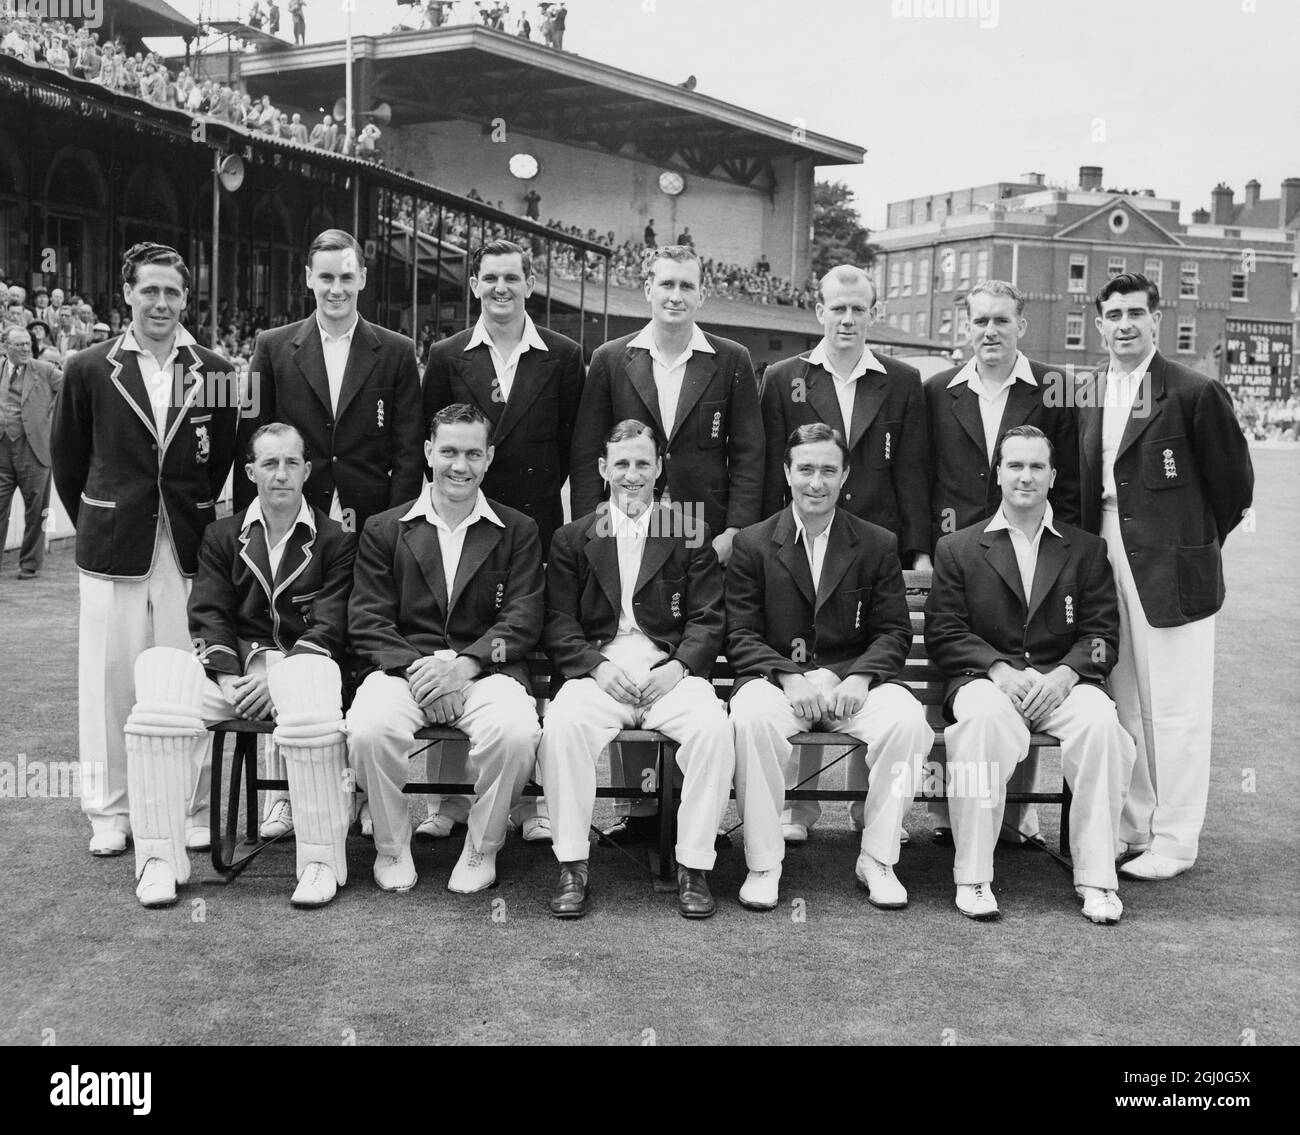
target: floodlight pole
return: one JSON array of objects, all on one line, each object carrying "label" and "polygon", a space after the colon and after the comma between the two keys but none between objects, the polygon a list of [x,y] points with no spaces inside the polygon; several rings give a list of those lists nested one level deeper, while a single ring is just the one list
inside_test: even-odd
[{"label": "floodlight pole", "polygon": [[218,278],[220,227],[220,194],[221,190],[220,173],[222,155],[220,149],[213,149],[214,158],[212,188],[213,201],[212,216],[212,249],[209,268],[210,274],[210,316],[212,336],[210,347],[214,351],[219,349],[218,322]]}]

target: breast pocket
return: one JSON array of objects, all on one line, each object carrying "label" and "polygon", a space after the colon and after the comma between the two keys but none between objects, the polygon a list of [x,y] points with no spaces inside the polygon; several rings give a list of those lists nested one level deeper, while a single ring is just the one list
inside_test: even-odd
[{"label": "breast pocket", "polygon": [[869,432],[869,441],[867,455],[867,463],[871,468],[884,469],[893,465],[898,448],[901,423],[898,419],[876,423]]},{"label": "breast pocket", "polygon": [[841,617],[845,625],[851,627],[853,631],[860,631],[866,624],[870,612],[871,588],[862,588],[841,592],[839,597]]},{"label": "breast pocket", "polygon": [[1063,583],[1059,581],[1045,601],[1045,613],[1048,629],[1055,635],[1077,635],[1079,595],[1076,581],[1068,580]]},{"label": "breast pocket", "polygon": [[387,434],[392,426],[392,416],[394,411],[392,387],[382,387],[367,391],[364,407],[365,414],[364,431],[371,436]]},{"label": "breast pocket", "polygon": [[699,449],[714,449],[723,445],[727,437],[726,401],[700,402],[698,408],[699,417],[697,436]]},{"label": "breast pocket", "polygon": [[1195,471],[1189,439],[1184,435],[1176,435],[1142,443],[1142,478],[1145,489],[1157,491],[1182,487],[1192,482]]},{"label": "breast pocket", "polygon": [[661,579],[657,584],[660,607],[665,616],[675,625],[679,626],[685,622],[686,602],[686,577],[680,577],[675,579]]}]

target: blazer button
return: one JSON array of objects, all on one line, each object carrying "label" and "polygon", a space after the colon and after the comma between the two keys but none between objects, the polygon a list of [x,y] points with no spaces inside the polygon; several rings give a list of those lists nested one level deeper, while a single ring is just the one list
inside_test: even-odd
[{"label": "blazer button", "polygon": [[331,461],[336,463],[339,459],[336,455],[331,458]]},{"label": "blazer button", "polygon": [[980,479],[985,479],[987,478],[987,474],[982,471],[978,474]]},{"label": "blazer button", "polygon": [[844,493],[844,501],[852,501],[852,493]]},{"label": "blazer button", "polygon": [[151,447],[150,447],[152,451],[157,452],[158,448],[157,444],[151,444]]}]

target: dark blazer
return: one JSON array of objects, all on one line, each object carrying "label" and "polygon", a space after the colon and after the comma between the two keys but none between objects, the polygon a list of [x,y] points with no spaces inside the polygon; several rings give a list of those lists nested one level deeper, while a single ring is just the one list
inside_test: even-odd
[{"label": "dark blazer", "polygon": [[[986,454],[979,395],[965,383],[949,389],[948,384],[963,368],[957,366],[930,377],[924,384],[929,433],[929,475],[932,542],[995,514],[1002,499],[990,453]],[[997,436],[1016,426],[1031,425],[1040,429],[1051,441],[1055,451],[1056,481],[1048,496],[1057,522],[1076,525],[1080,523],[1077,423],[1073,397],[1073,381],[1058,369],[1029,359],[1029,367],[1040,385],[1036,388],[1018,380],[1009,387]]]},{"label": "dark blazer", "polygon": [[200,659],[210,676],[245,674],[250,659],[271,648],[287,655],[314,652],[342,664],[346,636],[347,602],[352,585],[356,538],[319,510],[313,510],[316,532],[300,522],[288,540],[277,572],[272,575],[264,526],[257,522],[242,534],[246,511],[213,522],[204,533],[199,552],[199,565],[188,603],[189,628]]},{"label": "dark blazer", "polygon": [[[654,644],[697,676],[708,678],[723,645],[725,622],[722,573],[706,527],[686,536],[680,507],[658,504],[651,519],[633,599],[633,608],[639,628]],[[617,635],[621,603],[621,586],[616,539],[611,530],[607,502],[593,512],[560,528],[552,544],[547,569],[545,648],[557,671],[565,678],[587,676],[605,659],[599,649]]]},{"label": "dark blazer", "polygon": [[[359,532],[371,515],[418,496],[422,482],[424,428],[414,344],[410,339],[358,318],[340,391],[337,418],[332,410],[318,321],[315,313],[297,323],[259,333],[250,367],[252,405],[240,424],[240,454],[246,453],[249,439],[260,425],[277,420],[293,425],[304,435],[313,469],[304,491],[308,504],[328,514],[336,488],[342,509],[352,511],[350,528]],[[236,508],[245,508],[257,494],[253,483],[236,477],[234,491]]]},{"label": "dark blazer", "polygon": [[135,353],[122,350],[122,335],[78,352],[68,363],[54,418],[51,445],[55,486],[76,529],[76,562],[81,571],[107,579],[145,579],[152,569],[155,538],[161,512],[183,575],[194,575],[202,531],[215,518],[215,505],[234,459],[239,413],[238,387],[228,360],[201,346],[180,347],[176,364],[181,380],[180,403],[172,397],[163,438],[158,437],[153,410]]},{"label": "dark blazer", "polygon": [[874,685],[896,678],[901,672],[913,638],[896,538],[891,533],[837,508],[833,519],[819,587],[815,595],[806,553],[797,541],[793,510],[788,507],[737,535],[726,570],[727,656],[737,673],[736,688],[757,677],[772,680],[777,674],[829,669],[842,679],[853,673],[866,674]]},{"label": "dark blazer", "polygon": [[583,379],[581,347],[561,334],[539,327],[538,332],[547,347],[545,353],[532,348],[521,355],[508,403],[500,400],[490,349],[486,343],[466,352],[473,328],[433,345],[430,351],[423,384],[423,420],[427,424],[438,410],[455,402],[476,405],[493,423],[494,458],[481,486],[486,496],[525,513],[538,524],[542,549],[548,549],[555,530],[564,522],[560,491],[569,474],[569,462]]},{"label": "dark blazer", "polygon": [[634,334],[601,345],[593,356],[582,395],[574,437],[571,468],[571,504],[575,517],[594,511],[604,497],[606,487],[599,474],[597,462],[610,429],[621,420],[636,419],[656,428],[663,457],[663,472],[656,488],[667,488],[674,502],[702,506],[704,521],[715,536],[728,527],[742,528],[760,519],[764,443],[756,380],[748,351],[736,342],[704,333],[716,354],[694,353],[686,366],[675,423],[662,423],[649,351],[629,346]]},{"label": "dark blazer", "polygon": [[443,648],[477,659],[485,674],[504,673],[530,688],[525,656],[540,640],[544,610],[544,578],[536,525],[531,519],[496,502],[490,502],[505,528],[481,517],[467,532],[449,604],[437,530],[424,517],[402,521],[411,501],[368,520],[358,545],[353,588],[347,612],[351,648],[360,658],[362,675],[376,669],[402,676],[410,663]]},{"label": "dark blazer", "polygon": [[1102,686],[1115,663],[1119,634],[1118,600],[1104,541],[1071,525],[1054,523],[1061,537],[1042,531],[1031,596],[1025,596],[1009,531],[984,532],[988,521],[983,519],[957,533],[944,536],[937,545],[932,586],[926,603],[925,638],[929,660],[948,677],[945,693],[945,713],[950,711],[952,698],[962,685],[987,675],[989,668],[999,659],[1020,670],[1032,667],[1044,673],[1062,663],[1077,672],[1081,681]]},{"label": "dark blazer", "polygon": [[[1138,417],[1139,400],[1126,426],[1115,461],[1118,505],[1125,547],[1147,621],[1154,627],[1178,626],[1217,613],[1225,598],[1221,546],[1253,501],[1254,474],[1247,441],[1237,423],[1230,396],[1221,384],[1155,353],[1148,374],[1150,388],[1149,411]],[[1082,524],[1089,532],[1101,532],[1102,455],[1101,442],[1105,370],[1084,378],[1079,394]]]},{"label": "dark blazer", "polygon": [[886,372],[868,371],[857,380],[852,421],[847,428],[842,418],[833,378],[823,367],[809,363],[807,354],[776,362],[765,372],[762,396],[762,415],[767,438],[763,514],[769,516],[789,504],[788,486],[784,474],[784,453],[789,434],[798,426],[822,421],[840,430],[850,449],[850,470],[839,500],[839,507],[864,520],[887,529],[897,537],[901,553],[909,563],[916,554],[930,552],[927,474],[927,426],[920,376],[915,369],[892,358],[877,356]]},{"label": "dark blazer", "polygon": [[26,364],[20,414],[22,427],[33,454],[39,463],[47,467],[52,464],[50,444],[54,410],[64,379],[62,371],[49,363],[33,359]]}]

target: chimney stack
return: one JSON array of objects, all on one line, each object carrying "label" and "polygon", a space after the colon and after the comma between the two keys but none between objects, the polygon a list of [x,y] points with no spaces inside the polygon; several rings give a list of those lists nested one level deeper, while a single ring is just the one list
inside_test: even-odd
[{"label": "chimney stack", "polygon": [[1231,225],[1233,220],[1233,191],[1221,181],[1212,192],[1212,204],[1211,208],[1212,222],[1217,225]]},{"label": "chimney stack", "polygon": [[1260,194],[1261,186],[1259,181],[1253,178],[1245,185],[1245,202],[1246,206],[1251,207],[1258,205],[1260,198]]},{"label": "chimney stack", "polygon": [[1281,190],[1280,215],[1278,223],[1279,228],[1285,227],[1288,222],[1300,212],[1300,178],[1286,178],[1282,183]]},{"label": "chimney stack", "polygon": [[1081,190],[1090,191],[1096,191],[1102,188],[1103,167],[1087,165],[1079,168],[1079,186]]},{"label": "chimney stack", "polygon": [[1193,211],[1192,216],[1192,224],[1208,224],[1210,219],[1210,213],[1202,207]]}]

